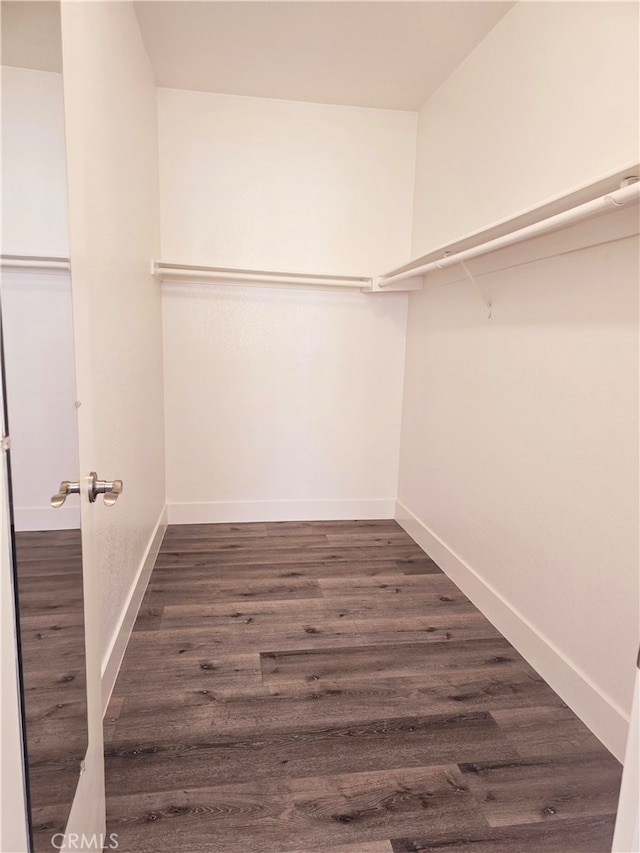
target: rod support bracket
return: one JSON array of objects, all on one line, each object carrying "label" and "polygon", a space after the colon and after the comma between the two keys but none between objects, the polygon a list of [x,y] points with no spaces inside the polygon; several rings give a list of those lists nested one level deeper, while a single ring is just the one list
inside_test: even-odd
[{"label": "rod support bracket", "polygon": [[492,316],[492,304],[476,279],[468,268],[464,260],[460,260],[459,262],[465,273],[469,279],[475,286],[479,293],[487,309],[488,314],[487,315],[490,320]]}]

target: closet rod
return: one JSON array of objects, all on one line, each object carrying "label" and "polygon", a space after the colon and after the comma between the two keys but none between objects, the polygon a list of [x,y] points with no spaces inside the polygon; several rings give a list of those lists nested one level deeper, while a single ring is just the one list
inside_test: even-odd
[{"label": "closet rod", "polygon": [[377,287],[383,288],[390,284],[399,282],[408,278],[451,266],[531,238],[564,228],[600,213],[609,212],[626,205],[631,205],[640,201],[640,183],[634,183],[563,212],[463,251],[447,255],[443,258],[408,269],[396,274],[392,272],[374,281]]},{"label": "closet rod", "polygon": [[70,272],[70,258],[52,256],[20,255],[2,254],[0,257],[0,267],[4,270],[19,270],[41,272]]},{"label": "closet rod", "polygon": [[240,283],[268,284],[349,289],[358,290],[369,288],[372,280],[367,277],[336,277],[323,275],[284,273],[269,271],[246,270],[186,265],[155,261],[152,268],[152,274],[162,282]]}]

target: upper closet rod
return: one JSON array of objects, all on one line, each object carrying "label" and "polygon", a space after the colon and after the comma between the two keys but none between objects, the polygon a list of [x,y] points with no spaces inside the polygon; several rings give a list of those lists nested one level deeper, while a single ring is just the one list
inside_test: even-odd
[{"label": "upper closet rod", "polygon": [[64,257],[20,255],[2,254],[0,257],[0,265],[3,270],[20,270],[40,272],[57,272],[61,271],[66,272],[70,272],[70,259]]},{"label": "upper closet rod", "polygon": [[162,282],[184,282],[225,283],[290,285],[359,290],[370,287],[371,278],[351,276],[343,277],[308,274],[298,274],[286,272],[263,271],[184,265],[158,261],[152,263],[152,274]]},{"label": "upper closet rod", "polygon": [[630,204],[637,203],[640,198],[640,183],[633,183],[593,200],[538,222],[476,246],[412,268],[399,273],[383,276],[375,282],[379,288],[383,288],[390,284],[399,282],[408,278],[445,268],[522,241],[563,228],[595,215]]}]

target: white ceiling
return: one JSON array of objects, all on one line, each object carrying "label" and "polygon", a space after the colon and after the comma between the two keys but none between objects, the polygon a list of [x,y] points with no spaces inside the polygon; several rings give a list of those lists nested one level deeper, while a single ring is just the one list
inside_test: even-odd
[{"label": "white ceiling", "polygon": [[313,0],[260,0],[256,2],[169,0],[142,0],[134,5],[158,86],[242,95],[415,111],[479,43],[515,3],[442,0],[367,0],[324,2]]}]

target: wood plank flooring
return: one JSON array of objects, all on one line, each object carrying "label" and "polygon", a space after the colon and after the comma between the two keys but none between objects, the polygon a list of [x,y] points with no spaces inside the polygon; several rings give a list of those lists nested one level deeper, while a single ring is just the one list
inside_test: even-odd
[{"label": "wood plank flooring", "polygon": [[88,742],[86,711],[86,681],[81,534],[79,529],[15,532],[15,553],[19,608],[21,663],[31,815],[34,851],[51,851],[51,835],[64,830],[73,800]]},{"label": "wood plank flooring", "polygon": [[452,853],[605,853],[610,850],[621,770],[618,763],[523,659],[394,521],[176,525],[167,530],[105,720],[108,831],[117,833],[122,853]]}]

